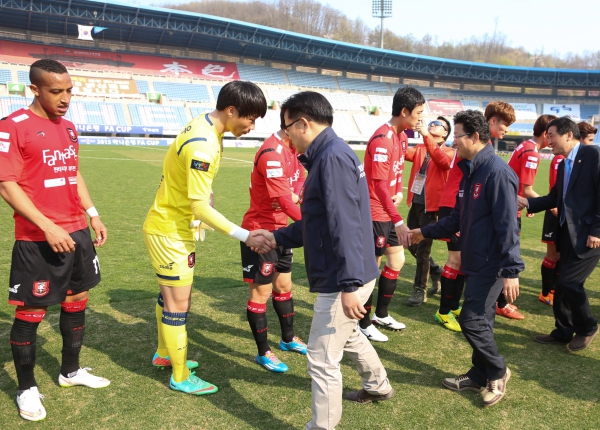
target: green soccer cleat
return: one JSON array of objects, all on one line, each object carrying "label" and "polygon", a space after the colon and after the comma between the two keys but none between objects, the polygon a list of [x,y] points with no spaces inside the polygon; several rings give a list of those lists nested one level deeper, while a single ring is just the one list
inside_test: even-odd
[{"label": "green soccer cleat", "polygon": [[[163,357],[159,356],[156,352],[152,360],[152,365],[162,370],[166,367],[171,367],[172,365],[169,356]],[[192,360],[187,360],[186,365],[189,370],[193,370],[199,366],[199,362]]]},{"label": "green soccer cleat", "polygon": [[444,315],[440,314],[439,310],[435,313],[435,318],[441,325],[450,330],[458,332],[461,332],[462,330],[459,324],[456,320],[453,313],[449,311],[449,313]]},{"label": "green soccer cleat", "polygon": [[176,391],[180,391],[188,394],[197,395],[203,395],[210,394],[214,393],[218,391],[218,387],[203,380],[195,376],[195,372],[192,372],[189,377],[185,380],[181,382],[175,382],[171,375],[170,382],[170,388]]}]

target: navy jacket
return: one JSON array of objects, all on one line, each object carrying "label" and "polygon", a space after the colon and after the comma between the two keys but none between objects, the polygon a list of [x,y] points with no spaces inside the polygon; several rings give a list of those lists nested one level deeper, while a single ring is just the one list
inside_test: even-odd
[{"label": "navy jacket", "polygon": [[305,261],[310,291],[320,293],[351,292],[376,278],[379,273],[375,257],[369,196],[363,165],[347,143],[336,135],[332,128],[327,128],[315,138],[304,154],[300,155],[299,159],[309,172],[300,196],[302,219],[274,233],[277,244],[287,248],[304,247]]},{"label": "navy jacket", "polygon": [[594,145],[588,146],[580,144],[569,180],[565,196],[563,202],[564,161],[560,163],[557,174],[557,179],[554,186],[548,195],[542,197],[528,199],[529,203],[528,212],[534,213],[547,209],[558,208],[565,211],[565,224],[561,227],[558,222],[555,236],[555,241],[559,252],[561,247],[560,241],[561,237],[560,230],[567,226],[571,243],[576,253],[579,258],[589,258],[600,254],[600,248],[594,249],[587,247],[587,236],[600,237],[600,148]]},{"label": "navy jacket", "polygon": [[438,222],[422,228],[422,234],[429,238],[438,238],[449,237],[460,230],[461,246],[462,273],[472,276],[515,278],[524,268],[524,263],[520,256],[517,214],[517,195],[519,182],[515,173],[501,158],[496,156],[492,145],[486,145],[470,163],[466,159],[459,162],[458,166],[463,172],[455,207],[451,214]]}]

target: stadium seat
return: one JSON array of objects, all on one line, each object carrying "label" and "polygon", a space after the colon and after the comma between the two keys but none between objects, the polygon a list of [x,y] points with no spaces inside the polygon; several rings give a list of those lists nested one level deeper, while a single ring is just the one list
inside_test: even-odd
[{"label": "stadium seat", "polygon": [[132,125],[141,126],[161,126],[166,129],[180,131],[190,120],[186,115],[184,107],[175,105],[160,105],[146,103],[148,104],[129,104],[128,107],[131,115]]},{"label": "stadium seat", "polygon": [[0,98],[0,117],[3,118],[9,115],[13,112],[19,109],[27,107],[31,102],[31,100],[27,100],[26,98],[17,96],[4,96]]},{"label": "stadium seat", "polygon": [[283,70],[260,66],[241,64],[237,64],[238,71],[241,79],[258,83],[277,84],[287,85],[287,83]]},{"label": "stadium seat", "polygon": [[29,75],[29,71],[18,70],[17,73],[19,83],[23,83],[27,85],[30,85]]},{"label": "stadium seat", "polygon": [[109,125],[126,125],[127,123],[122,104],[118,103],[114,103],[91,101],[86,101],[75,100],[71,102],[67,116],[73,123],[80,124]]},{"label": "stadium seat", "polygon": [[202,85],[181,83],[176,83],[160,81],[154,81],[154,90],[163,94],[170,100],[174,100],[189,101],[210,103],[212,101],[208,92],[208,89],[206,85]]},{"label": "stadium seat", "polygon": [[340,88],[347,90],[358,90],[362,91],[383,92],[391,93],[391,89],[386,82],[378,82],[360,79],[354,79],[338,76],[337,78]]},{"label": "stadium seat", "polygon": [[0,84],[5,84],[9,82],[13,82],[12,74],[11,70],[7,69],[0,69]]},{"label": "stadium seat", "polygon": [[138,93],[143,94],[145,94],[149,92],[150,90],[148,81],[144,80],[135,80],[136,85],[138,90]]},{"label": "stadium seat", "polygon": [[332,76],[312,73],[300,72],[292,70],[287,70],[286,72],[289,79],[291,85],[306,87],[320,88],[333,89],[338,89],[335,80]]}]

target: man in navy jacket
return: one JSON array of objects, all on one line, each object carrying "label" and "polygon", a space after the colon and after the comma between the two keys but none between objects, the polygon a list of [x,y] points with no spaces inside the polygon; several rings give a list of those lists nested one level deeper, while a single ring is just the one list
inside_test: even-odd
[{"label": "man in navy jacket", "polygon": [[307,349],[308,371],[312,379],[312,418],[305,429],[334,429],[341,419],[342,405],[342,382],[340,363],[344,351],[352,359],[362,379],[363,389],[347,393],[347,399],[361,403],[390,399],[394,393],[380,359],[369,341],[358,329],[358,322],[366,312],[363,305],[371,294],[379,272],[375,258],[368,190],[363,167],[353,150],[330,128],[333,121],[333,108],[321,94],[314,92],[301,92],[291,97],[281,105],[286,123],[285,130],[301,155],[299,159],[310,172],[300,194],[302,219],[285,228],[277,230],[269,238],[274,239],[277,245],[291,248],[304,246],[305,263],[311,292],[318,292]]},{"label": "man in navy jacket", "polygon": [[454,143],[462,160],[458,164],[463,172],[455,207],[451,215],[434,224],[410,231],[417,242],[423,238],[444,238],[460,231],[462,271],[466,276],[465,296],[459,322],[463,333],[473,349],[472,367],[467,373],[454,378],[445,378],[442,382],[444,386],[455,391],[471,390],[483,393],[484,406],[495,405],[504,396],[510,373],[497,349],[493,334],[496,300],[500,292],[504,293],[509,303],[513,302],[519,294],[518,273],[524,270],[524,264],[520,256],[517,216],[517,200],[518,178],[509,166],[500,158],[496,156],[493,147],[487,144],[490,135],[488,123],[479,111],[467,110],[456,114],[454,119],[455,127]]}]

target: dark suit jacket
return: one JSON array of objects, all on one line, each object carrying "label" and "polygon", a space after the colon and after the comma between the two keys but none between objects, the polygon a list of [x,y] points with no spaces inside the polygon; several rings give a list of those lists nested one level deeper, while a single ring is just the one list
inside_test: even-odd
[{"label": "dark suit jacket", "polygon": [[[560,237],[561,229],[567,227],[572,245],[577,255],[581,258],[589,258],[600,254],[600,248],[592,249],[586,246],[588,235],[600,237],[600,147],[592,145],[588,146],[581,144],[573,165],[564,201],[565,207],[566,222],[562,227],[558,225],[555,235],[555,242],[560,253]],[[563,188],[565,164],[563,160],[558,169],[556,183],[548,195],[537,198],[530,198],[528,212],[534,213],[553,208],[559,208],[559,220],[563,209]]]}]

